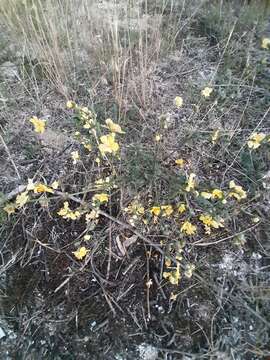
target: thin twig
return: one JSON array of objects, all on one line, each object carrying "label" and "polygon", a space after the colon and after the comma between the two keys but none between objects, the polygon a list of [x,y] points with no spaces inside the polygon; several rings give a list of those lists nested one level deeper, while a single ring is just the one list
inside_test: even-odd
[{"label": "thin twig", "polygon": [[11,163],[12,163],[12,167],[13,166],[16,173],[19,179],[21,180],[21,177],[17,167],[11,156],[10,152],[7,145],[6,144],[1,134],[0,133],[0,138],[6,152]]},{"label": "thin twig", "polygon": [[204,243],[200,242],[201,240],[198,241],[192,244],[192,246],[208,246],[217,244],[223,242],[232,238],[234,238],[246,232],[254,229],[259,224],[256,224],[242,231],[237,233],[221,239],[213,242]]},{"label": "thin twig", "polygon": [[111,222],[110,220],[109,227],[109,254],[108,259],[107,270],[106,279],[108,280],[110,276],[111,261],[112,253],[112,232],[111,227],[112,229]]}]

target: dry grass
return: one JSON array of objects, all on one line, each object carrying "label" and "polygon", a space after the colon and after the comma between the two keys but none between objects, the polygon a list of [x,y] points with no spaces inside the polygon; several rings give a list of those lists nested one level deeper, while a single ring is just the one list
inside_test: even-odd
[{"label": "dry grass", "polygon": [[[1,5],[1,11],[6,23],[17,40],[24,44],[24,56],[29,59],[36,59],[32,75],[41,68],[53,86],[62,94],[68,97],[80,81],[93,92],[100,82],[107,83],[112,83],[114,98],[121,108],[133,101],[145,108],[151,99],[153,85],[149,79],[154,70],[162,52],[171,50],[182,31],[203,4],[196,5],[190,12],[190,16],[182,21],[183,12],[185,8],[185,1],[181,6],[173,1],[164,0],[156,3],[145,1],[143,11],[139,1],[106,1],[102,3],[92,0],[43,1],[39,0],[22,2],[15,0],[8,1],[4,0]],[[178,10],[179,16],[175,15]],[[151,15],[147,12],[151,10]]]}]

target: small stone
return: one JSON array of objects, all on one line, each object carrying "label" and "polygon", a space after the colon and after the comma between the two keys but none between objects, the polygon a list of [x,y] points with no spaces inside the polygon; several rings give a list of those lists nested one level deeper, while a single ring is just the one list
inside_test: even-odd
[{"label": "small stone", "polygon": [[6,335],[2,328],[0,326],[0,339],[1,339],[6,336]]},{"label": "small stone", "polygon": [[146,344],[142,344],[138,346],[139,353],[140,355],[140,359],[143,360],[156,360],[158,357],[158,350],[154,347],[151,345]]}]

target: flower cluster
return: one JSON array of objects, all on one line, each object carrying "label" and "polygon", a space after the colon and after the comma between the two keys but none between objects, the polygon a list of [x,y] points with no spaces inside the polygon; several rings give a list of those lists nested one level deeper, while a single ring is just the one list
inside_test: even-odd
[{"label": "flower cluster", "polygon": [[133,226],[135,226],[137,222],[142,220],[144,222],[143,216],[145,215],[145,209],[143,205],[141,203],[138,198],[135,198],[125,209],[124,207],[124,212],[128,214],[129,216],[129,223]]},{"label": "flower cluster", "polygon": [[33,117],[29,120],[33,125],[34,127],[34,131],[40,134],[42,134],[45,130],[45,128],[46,120],[44,120],[40,119],[35,116]]},{"label": "flower cluster", "polygon": [[[103,159],[107,154],[118,155],[120,147],[118,142],[116,140],[116,135],[125,133],[122,129],[120,125],[116,123],[111,119],[109,118],[105,120],[105,124],[103,127],[98,121],[95,113],[86,107],[82,107],[71,100],[67,102],[67,108],[75,110],[75,119],[78,119],[84,131],[88,131],[86,135],[82,134],[80,131],[76,131],[75,135],[80,142],[87,151],[90,152],[93,150],[93,144],[95,143]],[[78,151],[73,151],[71,154],[71,156],[75,165],[80,158]],[[110,134],[102,134],[101,131],[102,127],[110,131]],[[96,162],[99,164],[101,159],[96,158]]]},{"label": "flower cluster", "polygon": [[80,211],[76,210],[74,211],[70,209],[69,204],[67,201],[65,201],[63,206],[57,213],[57,214],[65,219],[68,219],[75,220],[79,219],[81,215]]},{"label": "flower cluster", "polygon": [[28,179],[28,184],[24,186],[25,190],[19,193],[16,197],[15,201],[7,203],[4,208],[4,211],[6,211],[8,215],[15,213],[15,211],[22,208],[30,201],[31,197],[31,193],[36,194],[48,193],[53,194],[55,189],[57,189],[59,185],[57,181],[55,181],[49,186],[43,183],[35,183],[34,184],[33,179]]},{"label": "flower cluster", "polygon": [[[142,227],[144,232],[151,231],[159,225],[159,229],[169,231],[171,226],[179,233],[179,238],[185,242],[176,245],[174,249],[169,248],[169,256],[166,252],[165,267],[162,277],[174,285],[178,285],[183,274],[187,279],[191,277],[195,269],[193,264],[183,264],[183,253],[186,239],[192,239],[202,234],[209,235],[222,229],[227,230],[227,220],[230,216],[224,215],[224,210],[229,205],[247,198],[247,193],[242,186],[231,180],[227,189],[212,186],[200,189],[199,177],[193,172],[186,173],[192,162],[177,157],[174,161],[178,172],[185,172],[186,178],[179,183],[179,191],[173,199],[165,201],[153,201],[151,193],[147,203],[136,195],[122,211],[130,225]],[[72,109],[75,114],[74,118],[80,127],[75,134],[76,138],[82,146],[78,149],[71,151],[69,155],[74,165],[85,166],[84,159],[93,155],[97,171],[92,182],[82,189],[86,195],[83,202],[79,207],[73,209],[73,196],[65,196],[57,190],[59,184],[56,180],[52,183],[35,182],[30,178],[25,189],[18,194],[14,202],[9,202],[4,209],[9,215],[26,205],[31,199],[42,195],[48,199],[52,199],[51,195],[62,196],[70,201],[64,201],[60,208],[58,208],[57,215],[68,221],[85,220],[85,228],[83,241],[88,241],[92,238],[89,232],[94,230],[105,208],[113,201],[114,195],[112,190],[117,188],[116,183],[117,177],[115,165],[115,160],[119,159],[120,147],[118,140],[120,135],[125,134],[120,125],[108,118],[102,123],[98,121],[95,112],[86,107],[80,106],[71,100],[66,103],[68,109]],[[265,133],[252,133],[249,138],[247,144],[250,149],[258,149],[262,143],[269,141]],[[90,251],[81,242],[73,253],[76,260],[83,260]],[[29,120],[33,124],[35,132],[42,134],[45,130],[46,121],[34,117]],[[207,86],[200,92],[203,97],[208,98],[213,94],[213,88]],[[173,101],[177,109],[183,106],[183,97],[177,96]],[[217,128],[213,133],[211,139],[214,145],[219,138],[220,132]],[[155,133],[156,149],[160,146],[159,142],[163,141],[163,135]],[[170,260],[173,252],[174,264]],[[60,188],[64,188],[63,183]]]},{"label": "flower cluster", "polygon": [[[247,144],[250,149],[255,149],[259,148],[264,140],[266,139],[267,135],[264,133],[258,133],[254,132],[256,133],[251,134],[247,143]],[[269,136],[268,142],[270,141],[270,137]]]},{"label": "flower cluster", "polygon": [[233,197],[237,200],[239,201],[245,199],[247,196],[246,192],[243,188],[242,186],[238,185],[232,180],[229,184],[229,192],[226,193],[226,192],[219,189],[214,189],[210,191],[201,191],[200,196],[206,199],[219,200],[224,204],[228,203],[227,202],[227,198]]},{"label": "flower cluster", "polygon": [[247,195],[245,190],[240,185],[236,185],[236,183],[232,180],[231,182],[230,180],[229,186],[231,190],[229,193],[229,197],[233,197],[237,200],[239,201],[243,199],[246,199]]},{"label": "flower cluster", "polygon": [[214,219],[211,215],[207,214],[202,214],[199,218],[199,219],[204,225],[206,234],[210,234],[211,232],[211,228],[217,229],[220,228],[224,227],[224,220],[222,219]]}]

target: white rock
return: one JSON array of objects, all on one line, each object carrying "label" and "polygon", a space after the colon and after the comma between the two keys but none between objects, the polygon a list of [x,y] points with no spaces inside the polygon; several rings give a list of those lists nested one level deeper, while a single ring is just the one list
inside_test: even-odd
[{"label": "white rock", "polygon": [[0,326],[0,339],[6,336],[6,335],[2,328]]},{"label": "white rock", "polygon": [[158,350],[154,347],[151,345],[146,344],[142,344],[138,346],[138,350],[140,355],[140,359],[143,360],[156,360],[158,357]]}]

